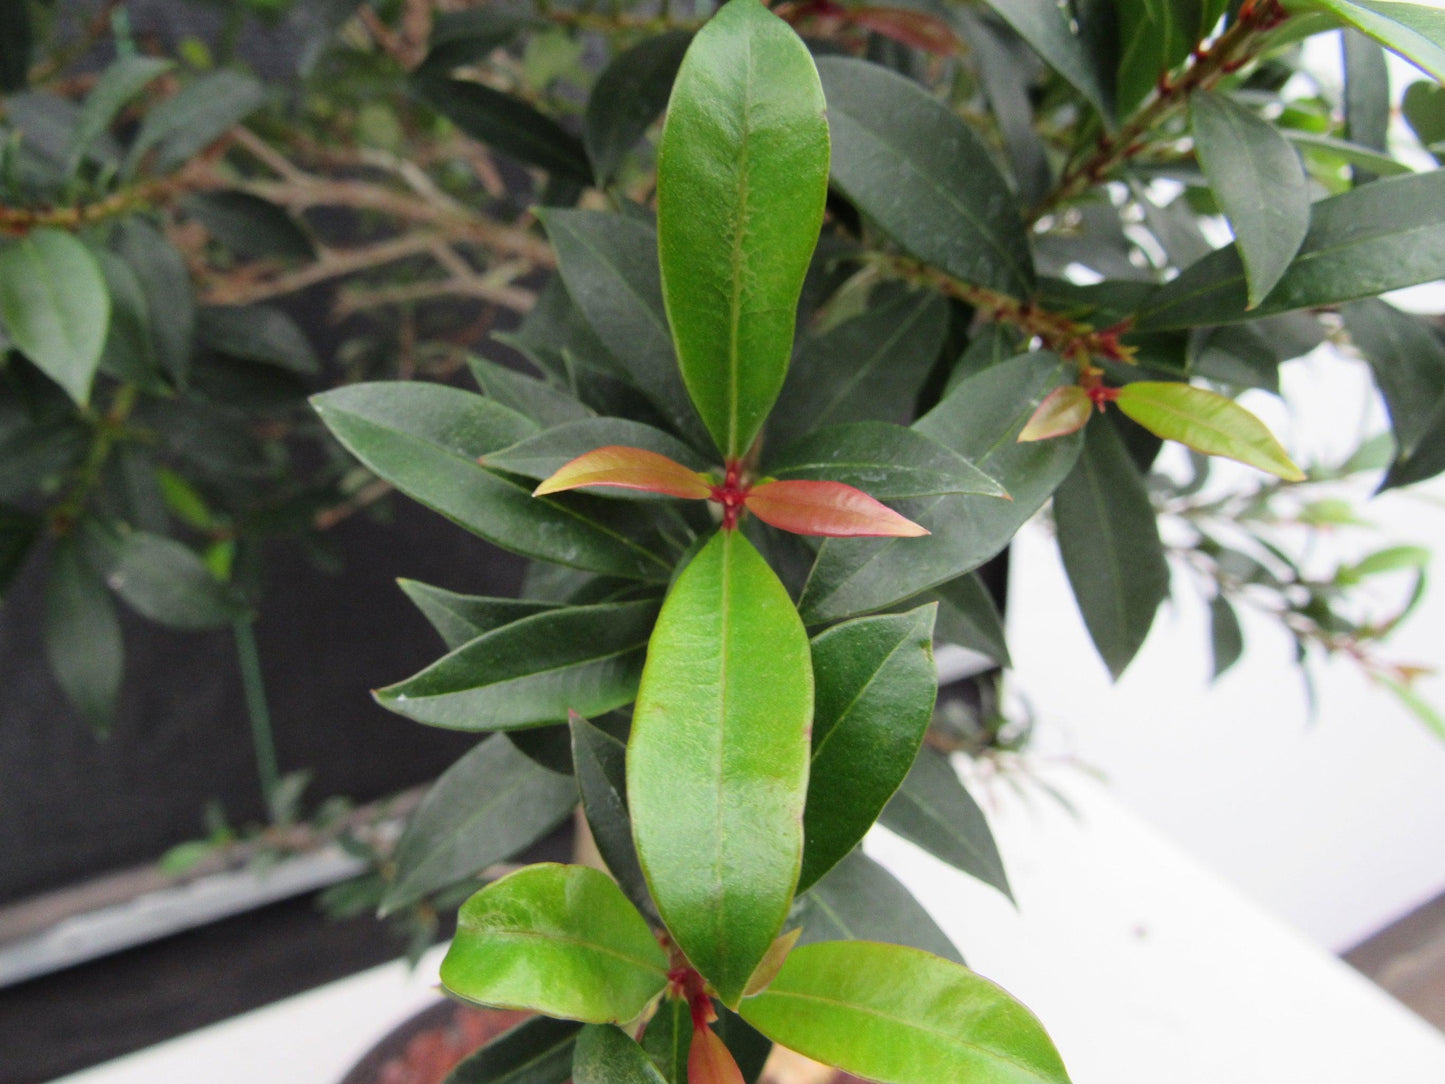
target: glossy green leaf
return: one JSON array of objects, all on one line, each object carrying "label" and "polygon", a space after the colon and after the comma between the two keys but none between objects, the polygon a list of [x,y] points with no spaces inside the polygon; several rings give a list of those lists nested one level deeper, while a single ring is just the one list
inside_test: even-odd
[{"label": "glossy green leaf", "polygon": [[684,998],[664,998],[659,1005],[656,1013],[647,1024],[641,1043],[653,1065],[668,1084],[687,1084],[687,1064],[693,1030],[690,1009]]},{"label": "glossy green leaf", "polygon": [[75,539],[64,539],[53,549],[44,595],[44,640],[47,659],[62,690],[92,728],[101,732],[108,731],[113,720],[123,672],[123,639],[115,610],[102,579],[92,570]]},{"label": "glossy green leaf", "polygon": [[845,538],[872,537],[914,538],[926,535],[928,531],[862,491],[839,482],[783,480],[758,483],[748,491],[744,501],[746,510],[771,526],[798,534]]},{"label": "glossy green leaf", "polygon": [[40,531],[41,523],[39,518],[18,508],[0,504],[0,602],[3,602],[7,590],[23,566]]},{"label": "glossy green leaf", "polygon": [[1396,2],[1392,0],[1307,0],[1298,7],[1325,9],[1418,66],[1437,80],[1445,81],[1445,10],[1427,4]]},{"label": "glossy green leaf", "polygon": [[1062,560],[1090,636],[1113,677],[1117,680],[1145,641],[1160,603],[1169,595],[1169,572],[1145,481],[1129,454],[1115,427],[1101,420],[1087,427],[1084,448],[1074,469],[1055,492],[1053,505]]},{"label": "glossy green leaf", "polygon": [[956,772],[946,757],[925,747],[920,752],[906,778],[879,818],[881,824],[955,868],[996,888],[1006,896],[1012,898],[1002,861],[982,811],[961,783]]},{"label": "glossy green leaf", "polygon": [[791,28],[756,0],[730,0],[695,37],[678,72],[658,153],[658,243],[664,300],[684,382],[716,445],[728,460],[749,450],[782,386],[790,358],[796,307],[821,225],[828,180],[829,140],[822,89],[809,52]]},{"label": "glossy green leaf", "polygon": [[904,422],[911,418],[918,394],[940,351],[947,325],[947,303],[935,292],[890,288],[879,291],[865,312],[841,322],[820,335],[804,335],[768,425],[768,443],[780,449],[813,429],[860,421]]},{"label": "glossy green leaf", "polygon": [[914,430],[883,422],[864,421],[819,428],[787,447],[780,455],[767,460],[767,475],[782,479],[831,480],[853,486],[882,501],[954,494],[970,494],[1006,497],[1002,487],[961,455]]},{"label": "glossy green leaf", "polygon": [[819,61],[833,136],[832,178],[835,185],[869,218],[913,256],[965,282],[1024,298],[1032,292],[1035,278],[1028,243],[1014,197],[984,141],[951,110],[916,83],[879,66],[849,58],[827,57]]},{"label": "glossy green leaf", "polygon": [[675,77],[692,37],[689,31],[675,30],[646,39],[616,56],[600,74],[590,94],[584,119],[584,142],[599,183],[605,186],[614,180],[627,154],[660,115],[666,105]]},{"label": "glossy green leaf", "polygon": [[109,127],[121,110],[155,79],[174,68],[175,62],[160,58],[133,55],[119,57],[103,71],[84,101],[79,120],[71,136],[67,174],[74,174],[90,148]]},{"label": "glossy green leaf", "polygon": [[167,173],[177,168],[224,135],[265,101],[265,88],[255,77],[235,71],[223,70],[200,76],[148,113],[128,151],[122,171],[125,176],[132,176],[149,153],[155,151],[150,170],[157,174]]},{"label": "glossy green leaf", "polygon": [[1243,652],[1243,634],[1234,606],[1221,594],[1217,594],[1210,602],[1210,626],[1212,665],[1212,678],[1216,680],[1239,660]]},{"label": "glossy green leaf", "polygon": [[545,429],[590,418],[593,412],[570,393],[505,366],[478,358],[469,358],[468,367],[485,395],[532,420]]},{"label": "glossy green leaf", "polygon": [[840,941],[803,946],[794,952],[769,990],[743,1004],[743,1017],[776,1042],[825,1063],[885,1084],[1067,1084],[1068,1076],[1058,1054],[1037,1018],[1000,988],[962,967],[914,948],[868,942]]},{"label": "glossy green leaf", "polygon": [[407,579],[400,579],[397,584],[423,614],[442,638],[449,650],[454,650],[481,635],[521,619],[556,609],[558,604],[517,599],[465,595]]},{"label": "glossy green leaf", "polygon": [[1114,111],[1112,74],[1100,70],[1084,37],[1087,28],[1073,18],[1069,10],[1061,7],[1052,0],[987,0],[988,6],[1015,30],[1043,59],[1072,85],[1109,121]]},{"label": "glossy green leaf", "polygon": [[1140,329],[1160,329],[1232,322],[1291,310],[1341,303],[1445,277],[1445,169],[1385,179],[1312,204],[1310,229],[1295,258],[1267,298],[1253,310],[1249,309],[1245,274],[1237,246],[1230,246],[1205,257],[1153,293],[1139,312]]},{"label": "glossy green leaf", "polygon": [[28,3],[9,3],[0,8],[0,93],[9,94],[24,90],[27,85],[33,44],[33,32]]},{"label": "glossy green leaf", "polygon": [[938,685],[932,649],[935,606],[923,606],[906,613],[860,618],[833,627],[813,639],[811,646],[815,693],[810,772],[804,818],[804,849],[798,891],[812,885],[856,846],[908,774],[930,721]]},{"label": "glossy green leaf", "polygon": [[938,586],[931,592],[941,603],[935,625],[935,637],[938,642],[955,644],[982,653],[1006,669],[1012,665],[1005,637],[1004,626],[995,601],[977,573],[970,573]]},{"label": "glossy green leaf", "polygon": [[459,911],[457,933],[441,966],[441,980],[448,990],[466,1000],[493,1006],[530,1009],[552,1016],[592,1023],[624,1023],[634,1019],[667,984],[668,959],[643,919],[606,875],[589,867],[542,864],[527,867],[495,882],[470,898]]},{"label": "glossy green leaf", "polygon": [[321,365],[304,333],[292,318],[281,309],[266,305],[243,306],[206,306],[200,309],[197,318],[197,338],[204,347],[229,357],[271,365],[304,376],[320,374]]},{"label": "glossy green leaf", "polygon": [[1417,482],[1445,470],[1445,346],[1423,319],[1399,311],[1383,301],[1372,299],[1351,304],[1342,310],[1347,331],[1369,366],[1389,412],[1397,451],[1384,484],[1385,488]]},{"label": "glossy green leaf", "polygon": [[575,1022],[538,1016],[517,1025],[459,1063],[441,1084],[563,1084],[571,1078],[574,1052],[581,1025]]},{"label": "glossy green leaf", "polygon": [[930,537],[914,539],[825,541],[799,601],[805,622],[815,624],[880,609],[972,570],[1005,547],[1020,525],[1038,509],[1072,467],[1082,442],[1078,434],[1031,444],[1018,444],[1015,438],[1049,392],[1064,382],[1073,382],[1072,368],[1050,355],[1029,355],[996,365],[956,385],[940,405],[914,425],[915,430],[957,452],[1002,485],[1014,499],[1007,501],[985,496],[951,495],[898,502],[898,511],[933,532]]},{"label": "glossy green leaf", "polygon": [[713,488],[710,478],[665,456],[645,449],[612,445],[594,449],[564,464],[540,483],[533,492],[539,496],[574,489],[602,486],[641,491],[684,499],[708,499]]},{"label": "glossy green leaf", "polygon": [[598,849],[610,872],[639,911],[650,916],[654,910],[634,845],[626,794],[626,748],[624,744],[577,713],[573,713],[569,720],[574,769],[584,811]]},{"label": "glossy green leaf", "polygon": [[655,599],[632,602],[571,607],[535,614],[481,635],[407,680],[376,691],[376,700],[389,709],[426,724],[469,731],[513,729],[566,720],[571,709],[586,715],[600,714],[629,703],[636,692],[645,648],[658,609]]},{"label": "glossy green leaf", "polygon": [[599,417],[558,425],[485,457],[487,466],[530,478],[547,478],[581,455],[606,446],[620,446],[646,450],[674,461],[695,472],[717,467],[696,451],[664,431],[628,419]]},{"label": "glossy green leaf", "polygon": [[839,940],[869,941],[912,946],[963,965],[964,961],[957,948],[908,889],[858,848],[846,856],[800,899],[793,918],[801,923],[800,945]]},{"label": "glossy green leaf", "polygon": [[646,222],[620,215],[589,211],[549,210],[540,217],[556,250],[559,271],[569,296],[641,394],[654,404],[682,437],[702,449],[711,443],[681,379],[663,304],[656,233]]},{"label": "glossy green leaf", "polygon": [[1217,0],[1122,0],[1117,5],[1119,17],[1118,35],[1121,45],[1116,92],[1117,105],[1121,116],[1128,116],[1155,90],[1160,77],[1179,67],[1219,19],[1226,4]]},{"label": "glossy green leaf", "polygon": [[1412,130],[1420,141],[1435,158],[1437,162],[1445,160],[1445,86],[1435,82],[1422,80],[1412,83],[1406,90],[1401,103],[1401,112]]},{"label": "glossy green leaf", "polygon": [[415,95],[448,119],[466,134],[505,155],[563,177],[586,183],[591,181],[591,168],[580,140],[521,99],[476,82],[448,78],[424,67],[413,75],[410,86]]},{"label": "glossy green leaf", "polygon": [[611,1025],[587,1025],[577,1037],[573,1066],[573,1084],[667,1084],[650,1061],[641,1046],[620,1029]]},{"label": "glossy green leaf", "polygon": [[183,383],[189,367],[196,324],[194,292],[189,272],[180,254],[157,228],[138,217],[131,217],[117,225],[115,240],[116,249],[129,265],[139,281],[146,298],[152,342],[160,363],[175,383]]},{"label": "glossy green leaf", "polygon": [[1147,430],[1164,439],[1176,440],[1204,454],[1225,456],[1277,475],[1288,481],[1302,481],[1304,476],[1262,421],[1232,400],[1213,392],[1176,382],[1137,381],[1120,388],[1116,402],[1122,412]]},{"label": "glossy green leaf", "polygon": [[440,776],[410,819],[394,853],[395,878],[382,903],[383,915],[473,876],[490,865],[505,860],[548,833],[569,815],[576,804],[576,789],[572,779],[536,765],[499,734],[483,741]]},{"label": "glossy green leaf", "polygon": [[13,345],[81,405],[86,405],[105,342],[111,305],[99,263],[80,241],[62,230],[38,229],[0,249],[0,318]]},{"label": "glossy green leaf", "polygon": [[245,617],[248,611],[244,601],[232,587],[217,580],[194,550],[173,539],[140,531],[125,534],[107,553],[106,582],[125,602],[142,615],[161,624],[181,629],[203,629],[220,627]]},{"label": "glossy green leaf", "polygon": [[1307,234],[1310,222],[1310,188],[1297,152],[1274,126],[1224,95],[1203,91],[1190,95],[1190,116],[1196,151],[1211,186],[1233,228],[1245,270],[1249,307],[1256,307],[1278,283]]},{"label": "glossy green leaf", "polygon": [[352,385],[313,397],[312,404],[336,437],[367,467],[425,505],[493,543],[522,554],[604,574],[647,579],[664,579],[671,568],[664,560],[593,515],[590,508],[571,499],[533,499],[530,488],[481,467],[475,460],[537,432],[535,424],[496,403],[452,388],[407,382]]},{"label": "glossy green leaf", "polygon": [[315,243],[300,223],[281,207],[262,198],[243,191],[211,191],[191,194],[182,200],[182,207],[189,216],[197,221],[218,241],[233,253],[244,258],[313,259],[316,254]]},{"label": "glossy green leaf", "polygon": [[740,531],[718,531],[679,575],[663,607],[649,649],[636,706],[627,759],[627,789],[637,850],[659,911],[678,944],[727,1004],[735,1004],[788,914],[802,854],[802,816],[808,769],[808,731],[812,716],[813,684],[807,637],[783,585]]}]

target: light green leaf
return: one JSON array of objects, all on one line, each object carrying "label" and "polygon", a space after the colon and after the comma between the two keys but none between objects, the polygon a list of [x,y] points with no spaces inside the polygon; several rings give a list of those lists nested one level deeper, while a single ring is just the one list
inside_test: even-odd
[{"label": "light green leaf", "polygon": [[818,428],[786,448],[778,457],[766,460],[766,474],[781,479],[826,480],[852,485],[880,501],[959,494],[984,495],[1007,498],[1001,485],[953,450],[911,429],[883,422],[863,421]]},{"label": "light green leaf", "polygon": [[442,1084],[564,1084],[571,1076],[574,1051],[581,1025],[575,1022],[541,1016],[531,1018],[509,1030],[458,1064],[444,1080]]},{"label": "light green leaf", "polygon": [[1013,195],[983,140],[953,112],[917,84],[880,66],[849,58],[829,57],[819,60],[833,140],[832,178],[836,186],[865,214],[913,256],[965,282],[995,289],[1021,299],[1033,293],[1034,273],[1028,243]]},{"label": "light green leaf", "polygon": [[809,52],[791,28],[756,0],[731,0],[697,33],[678,72],[658,153],[658,242],[663,294],[684,383],[715,443],[728,460],[748,452],[782,386],[790,358],[796,307],[821,225],[828,180],[829,136],[822,90]]},{"label": "light green leaf", "polygon": [[666,985],[668,959],[645,922],[607,875],[587,867],[539,864],[517,871],[476,893],[461,907],[456,935],[441,966],[441,982],[458,997],[485,1005],[534,1010],[551,1016],[593,1023],[623,1023],[633,1020]]},{"label": "light green leaf", "polygon": [[383,915],[475,875],[493,863],[504,861],[539,839],[567,817],[576,805],[576,786],[570,778],[540,767],[512,746],[505,737],[496,734],[475,747],[440,776],[409,820],[394,853],[395,878],[381,905]]},{"label": "light green leaf", "polygon": [[1137,381],[1119,388],[1117,405],[1124,414],[1157,436],[1178,441],[1204,454],[1225,456],[1274,474],[1288,481],[1302,481],[1305,477],[1263,422],[1232,400],[1213,392],[1176,382]]},{"label": "light green leaf", "polygon": [[813,686],[807,636],[783,585],[744,536],[736,530],[718,532],[682,571],[664,605],[648,651],[627,756],[627,789],[637,851],[657,906],[674,939],[727,1005],[734,1005],[788,914],[803,852],[802,815],[808,775],[808,729],[812,718]]},{"label": "light green leaf", "polygon": [[1319,8],[1329,11],[1419,67],[1439,81],[1445,81],[1445,10],[1431,5],[1378,0],[1295,0],[1300,8]]},{"label": "light green leaf", "polygon": [[1190,96],[1190,112],[1196,151],[1212,188],[1233,228],[1245,269],[1249,307],[1256,307],[1279,281],[1307,234],[1310,221],[1309,185],[1297,152],[1274,127],[1222,94],[1200,91]]},{"label": "light green leaf", "polygon": [[535,614],[480,635],[407,680],[379,690],[373,695],[386,708],[426,724],[461,730],[504,730],[565,721],[570,710],[587,715],[600,714],[628,704],[636,693],[645,647],[658,609],[655,599],[632,602],[571,607]]},{"label": "light green leaf", "polygon": [[600,185],[606,186],[614,180],[627,154],[663,111],[684,54],[693,37],[690,31],[674,30],[646,39],[616,56],[599,76],[589,97],[584,122],[584,143]]},{"label": "light green leaf", "polygon": [[41,228],[0,249],[0,318],[13,345],[82,406],[86,405],[105,342],[110,316],[110,300],[100,266],[88,249],[71,235],[60,230]]},{"label": "light green leaf", "polygon": [[1150,295],[1139,311],[1138,328],[1152,330],[1232,322],[1304,308],[1337,304],[1445,277],[1445,170],[1388,178],[1312,204],[1310,229],[1294,259],[1268,297],[1254,309],[1249,309],[1245,273],[1237,245],[1211,253]]},{"label": "light green leaf", "polygon": [[1065,1084],[1069,1079],[1060,1057],[1036,1017],[1001,989],[963,967],[912,947],[843,940],[798,947],[767,991],[743,1003],[742,1016],[773,1040],[814,1059],[884,1084]]},{"label": "light green leaf", "polygon": [[577,1037],[573,1066],[573,1084],[666,1084],[664,1079],[650,1061],[641,1046],[620,1029],[611,1025],[587,1025]]},{"label": "light green leaf", "polygon": [[832,627],[811,641],[815,702],[810,772],[803,826],[805,841],[799,891],[813,884],[857,845],[909,772],[930,721],[937,690],[932,644],[935,606],[923,606],[906,613],[860,618]]},{"label": "light green leaf", "polygon": [[106,587],[89,565],[74,539],[63,539],[53,550],[44,596],[44,642],[49,665],[64,693],[93,729],[103,733],[109,730],[113,720],[123,673],[123,642],[119,623]]},{"label": "light green leaf", "polygon": [[1376,675],[1375,679],[1393,692],[1402,705],[1441,740],[1445,740],[1445,717],[1412,686],[1384,675]]},{"label": "light green leaf", "polygon": [[1133,659],[1151,628],[1157,609],[1169,591],[1169,571],[1159,537],[1155,513],[1144,480],[1115,428],[1106,418],[1087,426],[1084,449],[1073,471],[1054,494],[1054,509],[1059,547],[1067,575],[1093,642],[1116,681]]}]

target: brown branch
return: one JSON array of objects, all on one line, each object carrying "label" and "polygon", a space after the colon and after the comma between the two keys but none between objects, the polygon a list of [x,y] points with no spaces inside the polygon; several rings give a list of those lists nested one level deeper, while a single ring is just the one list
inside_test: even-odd
[{"label": "brown branch", "polygon": [[292,293],[329,280],[382,266],[408,257],[431,252],[439,240],[434,235],[406,235],[372,245],[348,250],[327,250],[318,260],[295,271],[269,279],[257,281],[244,277],[218,277],[202,297],[206,304],[247,304]]},{"label": "brown branch", "polygon": [[349,291],[337,301],[335,316],[341,319],[366,309],[394,305],[403,305],[449,297],[471,298],[508,308],[519,313],[526,313],[535,305],[536,297],[533,292],[515,286],[492,284],[479,277],[452,278],[378,289]]}]

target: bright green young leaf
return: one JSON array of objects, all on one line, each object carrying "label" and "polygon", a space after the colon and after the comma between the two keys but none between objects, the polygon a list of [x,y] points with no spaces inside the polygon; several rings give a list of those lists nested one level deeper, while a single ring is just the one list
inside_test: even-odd
[{"label": "bright green young leaf", "polygon": [[1302,8],[1321,8],[1329,11],[1419,67],[1439,81],[1445,81],[1445,10],[1429,4],[1397,2],[1393,0],[1307,0],[1297,5]]},{"label": "bright green young leaf", "polygon": [[493,863],[503,861],[538,840],[568,816],[576,805],[576,787],[570,778],[540,767],[512,746],[503,735],[494,735],[479,744],[441,775],[408,822],[394,854],[395,878],[382,903],[382,913],[390,912],[475,875]]},{"label": "bright green young leaf", "polygon": [[234,71],[222,70],[203,75],[148,113],[128,151],[122,170],[123,176],[132,177],[150,151],[155,150],[152,173],[164,174],[174,170],[221,137],[265,102],[265,88],[254,76]]},{"label": "bright green young leaf", "polygon": [[524,618],[479,636],[407,680],[379,690],[374,694],[382,706],[429,725],[471,731],[512,729],[565,721],[572,710],[588,715],[600,714],[628,704],[636,693],[645,648],[658,609],[655,599],[632,602],[563,608]]},{"label": "bright green young leaf", "polygon": [[196,323],[194,290],[184,259],[157,228],[139,217],[130,217],[116,227],[115,248],[129,265],[140,283],[146,298],[152,342],[160,363],[175,384],[183,384],[189,367]]},{"label": "bright green young leaf", "polygon": [[1100,69],[1084,37],[1088,28],[1072,18],[1069,9],[1062,8],[1053,0],[987,0],[988,5],[1024,39],[1047,64],[1053,68],[1071,84],[1110,122],[1114,113],[1113,75]]},{"label": "bright green young leaf", "polygon": [[680,64],[692,38],[690,31],[675,30],[649,38],[616,56],[599,76],[589,96],[584,122],[584,142],[599,183],[606,186],[614,180],[626,156],[664,109]]},{"label": "bright green young leaf", "polygon": [[675,461],[696,472],[718,467],[696,451],[663,430],[627,419],[598,417],[558,425],[485,457],[486,466],[531,478],[547,478],[581,455],[606,446],[619,446],[642,449]]},{"label": "bright green young leaf", "polygon": [[1073,471],[1056,491],[1053,504],[1059,547],[1070,583],[1092,640],[1116,681],[1142,645],[1152,625],[1156,611],[1169,592],[1169,572],[1144,478],[1130,456],[1115,426],[1102,419],[1086,428],[1084,449]]},{"label": "bright green young leaf", "polygon": [[816,624],[883,608],[972,570],[1001,550],[1024,522],[1039,508],[1072,467],[1082,441],[1078,434],[1030,444],[1019,444],[1015,438],[1049,391],[1072,378],[1072,369],[1050,355],[1033,354],[996,365],[956,385],[940,405],[913,426],[915,430],[955,451],[1002,485],[1013,499],[1009,502],[995,497],[958,495],[934,497],[898,502],[898,511],[933,532],[928,538],[824,541],[803,592],[800,609],[806,622]]},{"label": "bright green young leaf", "polygon": [[1366,577],[1392,572],[1424,568],[1431,561],[1431,551],[1423,546],[1392,546],[1374,552],[1348,567],[1349,577],[1356,582]]},{"label": "bright green young leaf", "polygon": [[311,402],[335,436],[370,469],[422,503],[491,542],[521,554],[603,574],[646,579],[666,578],[670,564],[602,520],[596,507],[573,498],[533,499],[530,488],[481,467],[475,460],[537,432],[535,424],[496,403],[456,389],[410,382],[353,385],[314,396]]},{"label": "bright green young leaf", "polygon": [[651,641],[635,710],[627,760],[627,790],[638,854],[659,911],[677,943],[728,1004],[735,1004],[788,914],[802,855],[802,817],[808,770],[808,733],[813,707],[813,684],[807,636],[783,585],[740,531],[719,531],[682,571],[665,602]]},{"label": "bright green young leaf", "polygon": [[1196,151],[1215,195],[1233,227],[1246,275],[1249,307],[1257,307],[1279,281],[1303,241],[1310,226],[1310,188],[1297,152],[1274,126],[1222,94],[1200,91],[1190,96],[1190,112]]},{"label": "bright green young leaf", "polygon": [[93,729],[103,733],[108,731],[113,720],[123,672],[123,642],[119,623],[107,589],[86,561],[74,539],[64,539],[53,550],[44,596],[44,630],[45,648],[50,667],[65,694]]},{"label": "bright green young leaf", "polygon": [[814,1059],[884,1084],[1065,1084],[1069,1079],[1060,1057],[1038,1020],[1002,989],[957,964],[909,947],[868,942],[834,941],[797,948],[767,991],[743,1003],[743,1017],[773,1040]]},{"label": "bright green young leaf", "polygon": [[538,1015],[514,1027],[459,1063],[445,1079],[442,1084],[563,1084],[571,1078],[574,1051],[581,1024]]},{"label": "bright green young leaf", "polygon": [[900,289],[877,292],[866,310],[818,335],[803,337],[768,425],[768,444],[780,449],[817,428],[858,421],[905,421],[911,417],[920,390],[938,356],[947,327],[949,309],[943,298],[933,291],[912,291]]},{"label": "bright green young leaf", "polygon": [[665,998],[659,1005],[656,1013],[647,1024],[642,1040],[642,1046],[654,1066],[669,1084],[688,1084],[687,1067],[693,1028],[690,1011],[687,1001],[681,998]]},{"label": "bright green young leaf", "polygon": [[1237,245],[1221,249],[1200,260],[1149,296],[1139,313],[1139,328],[1151,330],[1227,323],[1304,308],[1337,304],[1445,277],[1445,169],[1385,179],[1312,204],[1310,229],[1295,258],[1267,298],[1254,309],[1249,309],[1245,274]]},{"label": "bright green young leaf", "polygon": [[13,345],[82,406],[86,405],[105,342],[110,314],[110,300],[99,263],[86,247],[67,232],[48,228],[35,230],[23,238],[0,247],[0,318]]},{"label": "bright green young leaf", "polygon": [[194,551],[174,539],[134,530],[123,537],[108,554],[110,564],[106,571],[107,584],[137,612],[154,621],[174,628],[205,629],[227,625],[246,616],[247,608],[243,599],[228,585],[217,580]]},{"label": "bright green young leaf", "polygon": [[1288,481],[1301,481],[1305,477],[1265,425],[1259,419],[1232,400],[1213,392],[1176,382],[1137,381],[1121,387],[1116,403],[1123,413],[1158,437],[1177,441],[1204,454],[1225,456],[1274,474]]},{"label": "bright green young leaf", "polygon": [[468,367],[484,394],[535,422],[545,430],[592,417],[592,411],[569,392],[505,366],[480,358],[468,358]]},{"label": "bright green young leaf", "polygon": [[914,430],[883,422],[860,421],[819,428],[787,447],[779,456],[765,460],[767,475],[782,479],[829,480],[851,485],[882,501],[955,494],[968,494],[1006,497],[1002,487],[961,455]]},{"label": "bright green young leaf", "polygon": [[1212,658],[1212,678],[1216,680],[1239,660],[1243,651],[1243,635],[1236,612],[1230,602],[1220,593],[1211,602],[1210,623]]},{"label": "bright green young leaf", "polygon": [[120,57],[105,69],[85,99],[79,120],[71,136],[67,174],[74,174],[92,145],[108,128],[119,112],[152,81],[175,67],[174,62],[159,58],[134,55]]},{"label": "bright green young leaf", "polygon": [[616,1026],[595,1024],[584,1027],[577,1038],[573,1066],[573,1084],[666,1084],[664,1079],[648,1058],[642,1047]]},{"label": "bright green young leaf", "polygon": [[804,817],[804,850],[798,891],[812,885],[857,845],[907,775],[931,718],[938,686],[932,648],[935,606],[924,606],[906,613],[860,618],[830,628],[811,642],[815,700],[810,773]]},{"label": "bright green young leaf", "polygon": [[589,867],[539,864],[518,871],[477,892],[459,910],[457,934],[441,966],[442,983],[460,998],[485,1005],[534,1010],[552,1016],[592,1023],[624,1023],[634,1019],[667,984],[668,959],[645,922],[606,875]]},{"label": "bright green young leaf", "polygon": [[619,886],[644,915],[652,916],[654,911],[634,845],[626,794],[626,746],[620,741],[575,712],[569,718],[574,770],[583,808],[599,852]]},{"label": "bright green young leaf", "polygon": [[916,83],[879,66],[850,58],[828,57],[819,61],[833,137],[832,179],[838,188],[867,216],[913,256],[965,282],[995,289],[1015,297],[1029,297],[1035,281],[1028,242],[1014,197],[984,141],[950,109]]},{"label": "bright green young leaf", "polygon": [[828,180],[829,138],[822,90],[808,50],[790,27],[756,0],[729,0],[693,39],[677,75],[658,152],[658,244],[664,300],[684,382],[716,445],[727,459],[742,457],[751,446],[783,384],[791,353],[796,306],[820,230]]},{"label": "bright green young leaf", "polygon": [[1401,103],[1402,114],[1412,130],[1420,141],[1438,162],[1445,160],[1445,85],[1431,81],[1420,80],[1411,84],[1406,90]]},{"label": "bright green young leaf", "polygon": [[449,650],[454,650],[483,634],[524,618],[557,609],[557,604],[516,599],[464,595],[408,579],[400,579],[397,584],[423,614],[441,637]]},{"label": "bright green young leaf", "polygon": [[982,811],[966,790],[946,757],[925,747],[919,753],[910,772],[879,818],[882,825],[957,869],[994,887],[1012,900],[1011,893],[1002,861]]},{"label": "bright green young leaf", "polygon": [[801,922],[799,945],[841,940],[867,941],[909,945],[963,965],[964,961],[957,949],[911,892],[884,868],[866,855],[860,847],[852,851],[805,894],[800,896],[791,921]]}]

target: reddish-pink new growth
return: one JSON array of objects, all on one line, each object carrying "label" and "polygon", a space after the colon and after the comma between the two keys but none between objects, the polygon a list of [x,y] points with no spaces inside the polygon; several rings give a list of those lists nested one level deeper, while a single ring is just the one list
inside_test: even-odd
[{"label": "reddish-pink new growth", "polygon": [[840,482],[791,480],[766,482],[753,487],[745,497],[745,507],[765,523],[794,533],[833,537],[916,537],[930,534],[928,530],[901,515],[862,491]]}]

